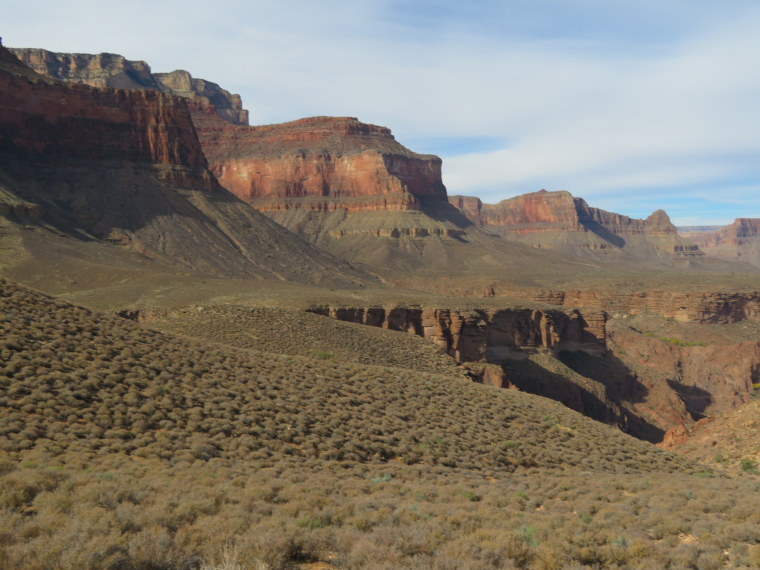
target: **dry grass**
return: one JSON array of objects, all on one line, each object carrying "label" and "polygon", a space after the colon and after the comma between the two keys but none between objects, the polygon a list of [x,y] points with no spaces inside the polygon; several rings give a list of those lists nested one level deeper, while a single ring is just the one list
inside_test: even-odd
[{"label": "dry grass", "polygon": [[270,354],[211,345],[142,329],[131,321],[98,315],[0,281],[0,556],[5,568],[284,569],[318,561],[336,568],[578,568],[582,567],[685,568],[754,567],[760,559],[756,486],[750,481],[715,478],[697,465],[608,428],[543,398],[412,370]]}]

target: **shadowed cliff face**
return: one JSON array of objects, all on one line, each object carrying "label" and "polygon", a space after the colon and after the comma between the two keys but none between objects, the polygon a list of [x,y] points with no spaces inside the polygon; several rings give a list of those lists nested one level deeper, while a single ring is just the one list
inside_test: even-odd
[{"label": "shadowed cliff face", "polygon": [[8,50],[3,49],[0,54],[3,67],[0,74],[0,100],[4,109],[0,120],[0,151],[5,156],[39,159],[122,160],[197,170],[193,184],[211,188],[213,184],[207,173],[206,162],[184,99],[152,91],[136,91],[117,89],[98,89],[83,85],[69,85],[47,80],[29,72]]},{"label": "shadowed cliff face", "polygon": [[36,48],[10,48],[11,52],[30,68],[42,75],[65,82],[85,84],[96,87],[110,87],[137,90],[153,90],[180,96],[188,100],[193,107],[216,113],[220,117],[233,124],[248,125],[248,111],[243,109],[240,96],[222,89],[218,84],[201,79],[193,78],[187,71],[179,70],[168,73],[152,73],[149,65],[143,61],[131,61],[118,54],[80,54],[58,53]]},{"label": "shadowed cliff face", "polygon": [[309,284],[319,283],[352,286],[374,279],[297,238],[222,188],[208,169],[184,98],[148,90],[138,91],[65,84],[42,77],[23,65],[14,55],[0,46],[0,212],[11,224],[23,224],[33,217],[40,232],[59,240],[61,231],[76,239],[121,245],[159,262],[212,275],[282,279]]},{"label": "shadowed cliff face", "polygon": [[604,312],[591,309],[569,309],[509,306],[499,309],[458,310],[405,306],[315,306],[310,311],[334,319],[412,333],[432,341],[460,363],[477,363],[472,369],[480,380],[491,385],[518,389],[550,398],[599,421],[614,425],[642,439],[659,443],[667,431],[692,423],[708,414],[727,411],[748,402],[760,371],[760,345],[755,334],[738,325],[732,329],[694,324],[683,324],[652,315],[610,317]]},{"label": "shadowed cliff face", "polygon": [[497,204],[483,204],[478,198],[463,196],[451,196],[448,200],[473,222],[509,239],[522,242],[540,249],[555,249],[598,258],[619,257],[623,254],[639,258],[665,258],[669,261],[689,261],[698,260],[703,256],[698,247],[680,238],[665,211],[658,210],[645,220],[635,219],[591,207],[582,199],[574,197],[567,191],[549,192],[542,190],[502,201]]}]

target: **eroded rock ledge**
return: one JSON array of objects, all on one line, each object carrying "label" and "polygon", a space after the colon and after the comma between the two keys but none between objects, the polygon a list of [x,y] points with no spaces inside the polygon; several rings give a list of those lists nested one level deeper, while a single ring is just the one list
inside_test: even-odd
[{"label": "eroded rock ledge", "polygon": [[527,308],[459,310],[416,307],[347,307],[313,306],[310,312],[340,320],[412,333],[432,341],[460,362],[477,362],[498,363],[526,358],[530,351],[544,351],[556,354],[564,350],[580,350],[595,355],[602,354],[606,349],[605,312],[591,312],[582,314],[576,310],[531,309]]}]

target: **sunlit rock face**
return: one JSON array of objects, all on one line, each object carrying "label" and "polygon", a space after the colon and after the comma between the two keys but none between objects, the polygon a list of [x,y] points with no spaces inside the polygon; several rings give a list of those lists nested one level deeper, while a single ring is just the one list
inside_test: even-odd
[{"label": "sunlit rock face", "polygon": [[212,114],[196,111],[193,115],[200,139],[212,170],[223,186],[261,210],[279,210],[291,208],[306,208],[320,211],[349,210],[415,210],[420,208],[420,200],[446,201],[446,191],[441,180],[441,161],[437,156],[416,154],[399,144],[387,128],[363,123],[348,117],[314,117],[281,124],[252,127],[238,127],[225,124]]}]

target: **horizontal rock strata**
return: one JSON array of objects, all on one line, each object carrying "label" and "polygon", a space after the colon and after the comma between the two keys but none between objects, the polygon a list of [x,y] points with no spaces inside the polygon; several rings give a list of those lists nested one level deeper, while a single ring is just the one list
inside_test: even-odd
[{"label": "horizontal rock strata", "polygon": [[135,90],[153,90],[180,96],[190,101],[194,109],[202,109],[207,112],[212,112],[231,124],[248,125],[248,111],[243,109],[240,96],[224,90],[217,84],[203,79],[193,78],[187,71],[179,70],[168,73],[153,73],[149,65],[143,61],[131,61],[118,54],[103,53],[99,54],[82,54],[58,53],[36,48],[10,48],[11,52],[17,56],[25,65],[42,75],[65,82],[85,84],[96,87],[110,87]]}]

